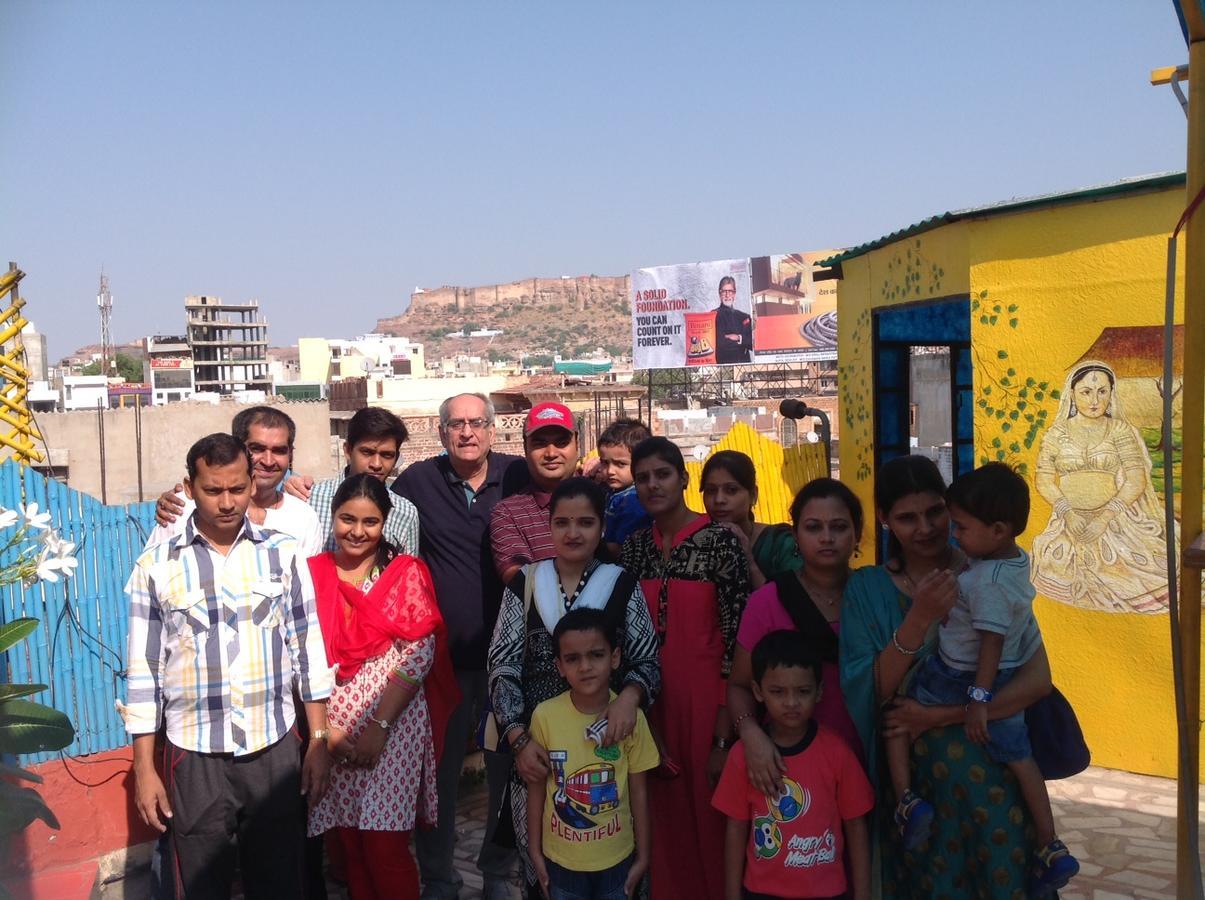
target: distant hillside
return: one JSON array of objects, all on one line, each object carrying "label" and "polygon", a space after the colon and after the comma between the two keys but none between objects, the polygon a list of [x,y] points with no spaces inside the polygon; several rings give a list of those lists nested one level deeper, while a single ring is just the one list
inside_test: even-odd
[{"label": "distant hillside", "polygon": [[[568,357],[591,353],[600,346],[615,356],[628,356],[632,350],[628,277],[584,276],[558,279],[534,278],[511,283],[468,288],[447,286],[412,294],[410,307],[401,315],[378,320],[376,332],[404,336],[423,343],[427,361],[463,353],[491,356],[496,359],[516,358],[521,354],[561,354]],[[462,330],[500,329],[503,334],[487,338],[446,338],[446,334]]]}]

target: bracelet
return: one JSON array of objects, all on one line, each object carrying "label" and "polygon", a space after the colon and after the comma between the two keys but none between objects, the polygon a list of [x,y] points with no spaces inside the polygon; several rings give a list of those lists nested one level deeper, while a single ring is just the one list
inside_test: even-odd
[{"label": "bracelet", "polygon": [[400,668],[393,668],[387,675],[387,679],[392,683],[404,689],[411,690],[416,690],[420,685],[420,683],[406,675]]},{"label": "bracelet", "polygon": [[511,752],[516,754],[522,750],[531,741],[531,737],[528,732],[524,731],[521,735],[514,740],[510,745]]},{"label": "bracelet", "polygon": [[745,720],[753,717],[755,713],[747,712],[737,718],[733,723],[733,730],[739,737],[739,731],[741,723]]},{"label": "bracelet", "polygon": [[918,654],[924,646],[923,641],[921,645],[911,651],[907,649],[898,641],[898,627],[892,634],[892,643],[897,652],[905,656],[914,656]]},{"label": "bracelet", "polygon": [[314,729],[311,733],[309,739],[311,741],[325,741],[329,738],[330,732],[329,728],[322,728],[320,729]]}]

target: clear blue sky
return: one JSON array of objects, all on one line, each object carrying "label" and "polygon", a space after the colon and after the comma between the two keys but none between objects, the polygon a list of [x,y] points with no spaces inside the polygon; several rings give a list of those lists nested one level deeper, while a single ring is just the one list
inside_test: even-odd
[{"label": "clear blue sky", "polygon": [[28,274],[23,291],[54,358],[99,338],[94,296],[102,263],[116,295],[113,336],[120,341],[183,328],[183,296],[204,293],[235,301],[258,298],[277,346],[305,336],[351,337],[404,307],[415,285],[484,284],[540,275],[623,274],[635,267],[857,244],[940,211],[1184,167],[1185,118],[1167,89],[1148,86],[1149,69],[1188,59],[1171,0],[983,3],[562,3],[81,3],[5,0],[0,5],[0,122],[0,261],[16,260]]}]

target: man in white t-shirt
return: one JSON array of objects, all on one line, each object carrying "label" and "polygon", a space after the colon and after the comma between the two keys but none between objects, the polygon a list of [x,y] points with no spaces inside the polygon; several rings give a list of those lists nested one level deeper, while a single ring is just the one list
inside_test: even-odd
[{"label": "man in white t-shirt", "polygon": [[[247,515],[256,524],[291,536],[301,545],[302,555],[308,557],[323,552],[324,535],[317,515],[307,503],[279,490],[281,482],[291,467],[296,427],[291,417],[273,406],[255,406],[239,412],[232,421],[231,433],[245,444],[252,457],[254,492]],[[183,498],[181,484],[161,495],[156,505],[156,525],[147,542],[148,548],[181,532],[194,508],[193,501]]]}]

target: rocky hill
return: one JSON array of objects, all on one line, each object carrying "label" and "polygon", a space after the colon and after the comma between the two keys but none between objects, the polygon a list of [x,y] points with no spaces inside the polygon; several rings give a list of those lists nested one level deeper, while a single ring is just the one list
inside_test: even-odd
[{"label": "rocky hill", "polygon": [[[504,284],[468,288],[449,286],[414,293],[409,308],[401,315],[378,320],[376,332],[404,336],[423,343],[427,361],[463,353],[489,356],[495,359],[515,359],[521,354],[577,356],[591,354],[600,347],[617,357],[631,355],[629,277],[602,277],[594,275],[551,279],[535,278]],[[502,330],[502,334],[490,337],[452,338],[446,335],[462,330],[466,332],[478,330]]]}]

